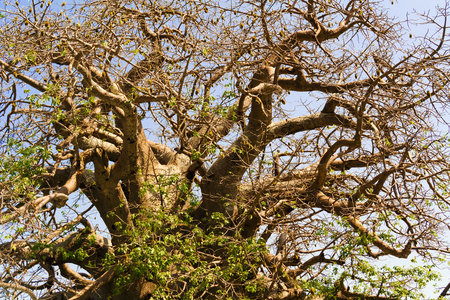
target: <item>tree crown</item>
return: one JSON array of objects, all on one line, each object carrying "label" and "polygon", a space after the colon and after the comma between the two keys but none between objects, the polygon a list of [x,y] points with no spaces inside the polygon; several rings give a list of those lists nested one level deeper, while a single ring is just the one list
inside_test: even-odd
[{"label": "tree crown", "polygon": [[[0,223],[3,228],[0,243],[0,287],[7,293],[24,293],[35,299],[56,299],[63,294],[71,299],[217,299],[388,299],[421,298],[420,289],[438,276],[430,267],[448,256],[448,244],[443,238],[448,227],[448,137],[441,131],[446,125],[449,80],[447,23],[448,5],[422,18],[434,33],[419,38],[409,33],[403,23],[390,19],[381,1],[366,0],[242,1],[137,1],[95,0],[78,3],[33,2],[29,5],[7,3],[2,11],[0,53],[2,136],[0,171]],[[422,257],[427,265],[416,267],[376,267],[372,261],[385,256],[401,258]],[[450,286],[440,292],[445,297]]]}]

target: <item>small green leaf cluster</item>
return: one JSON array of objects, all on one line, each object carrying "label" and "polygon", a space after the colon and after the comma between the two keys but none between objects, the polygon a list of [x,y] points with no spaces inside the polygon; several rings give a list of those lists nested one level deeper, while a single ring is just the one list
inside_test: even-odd
[{"label": "small green leaf cluster", "polygon": [[[148,212],[142,211],[134,217],[134,226],[126,229],[122,232],[129,238],[128,242],[121,245],[117,250],[114,255],[105,260],[105,268],[116,263],[116,271],[118,275],[115,282],[116,286],[115,293],[121,293],[131,287],[133,283],[145,281],[153,283],[155,287],[152,293],[153,299],[194,299],[206,291],[214,289],[214,293],[226,296],[227,286],[236,285],[251,293],[263,292],[263,284],[256,278],[257,270],[261,263],[261,254],[267,251],[265,244],[255,239],[242,239],[237,236],[227,236],[214,229],[207,232],[193,224],[190,217],[182,214],[177,215],[161,211]],[[223,224],[221,214],[217,213],[211,216],[214,224]]]},{"label": "small green leaf cluster", "polygon": [[59,251],[62,256],[63,260],[68,261],[82,261],[88,258],[89,256],[88,252],[84,249],[82,248],[78,248],[72,251],[67,251],[61,248],[60,247]]},{"label": "small green leaf cluster", "polygon": [[[230,280],[237,278],[243,282],[252,278],[257,272],[257,270],[261,263],[261,254],[266,252],[266,248],[265,244],[256,239],[251,238],[251,239],[242,240],[238,242],[234,241],[228,241],[226,249],[227,253],[226,257],[228,268],[224,269],[223,275],[226,280]],[[253,284],[246,289],[255,289],[258,287]]]},{"label": "small green leaf cluster", "polygon": [[424,299],[424,295],[418,291],[424,288],[427,284],[440,278],[439,273],[433,270],[434,266],[408,266],[402,267],[396,266],[391,268],[387,266],[379,267],[374,266],[370,261],[364,260],[359,260],[343,271],[336,266],[333,271],[333,274],[326,279],[303,280],[301,284],[302,289],[312,294],[325,295],[336,295],[344,286],[349,292],[361,295],[378,295],[382,297],[387,297],[391,299]]},{"label": "small green leaf cluster", "polygon": [[334,299],[333,296],[338,294],[339,288],[335,283],[337,279],[331,276],[324,280],[320,279],[316,279],[308,280],[304,279],[301,283],[300,285],[303,290],[308,292],[312,295],[323,295],[327,296],[327,299]]},{"label": "small green leaf cluster", "polygon": [[161,175],[158,176],[156,181],[154,182],[144,182],[141,187],[139,194],[141,197],[147,193],[148,192],[153,193],[157,193],[163,197],[167,197],[169,194],[170,187],[174,185],[181,185],[185,186],[186,184],[182,182],[180,184],[180,177],[178,174],[174,174],[169,176]]},{"label": "small green leaf cluster", "polygon": [[51,153],[50,150],[39,144],[33,145],[26,145],[19,141],[11,137],[7,142],[7,148],[0,162],[0,182],[8,186],[13,195],[24,195],[28,197],[32,196],[35,186],[39,183],[36,176],[42,174],[45,170],[42,166],[42,162],[50,158]]},{"label": "small green leaf cluster", "polygon": [[172,215],[168,215],[162,212],[157,213],[153,216],[143,212],[136,218],[134,228],[127,228],[124,232],[129,238],[129,243],[123,244],[116,252],[117,265],[116,270],[119,275],[116,280],[116,292],[119,293],[134,282],[143,280],[153,282],[157,286],[154,293],[157,298],[164,298],[172,283],[172,279],[171,274],[179,270],[184,271],[189,270],[192,265],[198,262],[195,249],[195,240],[182,240],[182,233],[178,232],[172,232],[173,227],[179,225],[183,221]]}]

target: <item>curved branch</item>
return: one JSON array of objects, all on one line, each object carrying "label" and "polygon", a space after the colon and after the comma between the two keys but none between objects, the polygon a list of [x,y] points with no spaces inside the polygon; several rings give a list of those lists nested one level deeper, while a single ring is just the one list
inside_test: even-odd
[{"label": "curved branch", "polygon": [[337,158],[337,155],[334,155],[335,152],[342,147],[347,147],[347,152],[353,149],[358,146],[358,141],[346,139],[342,139],[335,142],[324,154],[321,158],[318,165],[317,170],[317,175],[315,181],[310,188],[317,189],[321,188],[324,184],[328,173],[328,169],[330,164],[333,160]]},{"label": "curved branch", "polygon": [[[22,240],[0,244],[0,252],[4,255],[12,255],[18,259],[26,260],[34,256],[45,258],[45,261],[51,263],[51,265],[61,265],[65,263],[73,263],[81,266],[90,272],[95,276],[98,272],[97,267],[92,268],[93,259],[99,261],[93,266],[99,266],[106,254],[112,252],[112,245],[110,240],[98,234],[93,233],[88,229],[86,233],[83,229],[79,231],[71,233],[64,237],[51,242],[47,248],[34,250],[36,244],[42,244],[42,242],[31,242]],[[75,257],[66,258],[63,254],[63,252],[74,251],[81,248],[89,253],[89,257],[85,258],[81,261]],[[61,251],[62,249],[66,251]]]},{"label": "curved branch", "polygon": [[285,120],[270,124],[267,129],[266,138],[270,140],[281,138],[288,135],[303,131],[315,129],[326,126],[338,125],[347,128],[356,128],[356,123],[351,118],[343,116],[333,113],[318,113],[314,114]]},{"label": "curved branch", "polygon": [[392,255],[399,258],[407,258],[412,251],[412,244],[415,240],[410,239],[403,249],[397,249],[393,247],[378,237],[378,235],[372,232],[366,227],[361,222],[358,217],[354,216],[348,214],[351,208],[347,204],[342,201],[337,201],[329,197],[319,190],[316,194],[316,199],[315,201],[317,206],[331,213],[341,216],[346,216],[347,220],[352,227],[361,235],[366,235],[372,243],[384,252]]},{"label": "curved branch", "polygon": [[120,158],[121,153],[120,149],[116,147],[117,146],[112,143],[108,142],[92,136],[88,137],[82,137],[78,138],[78,146],[82,149],[84,150],[93,148],[93,149],[97,148],[101,148],[104,152],[105,151],[111,161],[116,161]]},{"label": "curved branch", "polygon": [[68,300],[85,300],[96,290],[102,286],[110,281],[113,277],[115,273],[115,267],[111,267],[110,269],[99,277],[93,282],[88,285],[82,290],[78,292],[76,292],[75,296],[72,297]]},{"label": "curved branch", "polygon": [[29,289],[25,287],[18,284],[10,283],[5,283],[0,281],[0,286],[1,288],[12,289],[20,291],[25,293],[29,295],[32,300],[38,300],[38,299],[34,293]]},{"label": "curved branch", "polygon": [[324,254],[322,252],[320,255],[314,256],[306,261],[302,265],[297,268],[288,270],[287,273],[291,278],[295,278],[300,275],[313,265],[320,263],[331,263],[340,265],[344,265],[346,261],[325,258]]},{"label": "curved branch", "polygon": [[85,278],[71,268],[70,269],[69,265],[66,263],[59,265],[59,269],[61,273],[62,276],[70,280],[74,280],[82,284],[88,285],[92,283],[92,281]]},{"label": "curved branch", "polygon": [[47,88],[46,85],[43,84],[26,75],[19,73],[18,70],[6,62],[0,59],[0,65],[2,65],[5,70],[11,74],[12,74],[17,78],[25,83],[42,92],[45,92]]},{"label": "curved branch", "polygon": [[368,79],[353,82],[338,84],[330,84],[318,82],[309,82],[305,80],[301,80],[302,76],[300,76],[295,79],[280,78],[277,83],[285,90],[302,92],[307,91],[320,91],[326,93],[342,93],[350,89],[358,88],[367,87],[373,84],[374,80]]},{"label": "curved branch", "polygon": [[41,208],[46,204],[50,202],[54,203],[59,207],[63,205],[68,199],[68,195],[65,193],[56,192],[56,193],[38,198],[30,202],[26,205],[18,209],[13,213],[10,214],[6,217],[1,218],[0,224],[5,224],[15,219],[20,215],[22,215],[30,209],[32,209],[37,211]]}]

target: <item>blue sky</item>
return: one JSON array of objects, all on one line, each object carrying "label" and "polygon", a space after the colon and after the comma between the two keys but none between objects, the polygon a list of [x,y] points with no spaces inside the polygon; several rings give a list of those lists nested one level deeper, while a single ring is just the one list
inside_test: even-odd
[{"label": "blue sky", "polygon": [[[444,7],[446,0],[396,0],[393,5],[391,0],[385,0],[385,6],[387,7],[389,15],[398,18],[398,21],[403,20],[418,21],[419,19],[417,14],[428,14],[432,16],[436,15],[436,6]],[[445,287],[450,281],[450,267],[444,263],[440,269],[442,277],[442,282],[437,283],[437,287]],[[406,260],[390,258],[380,262],[380,266],[385,264],[388,265],[410,265],[413,255]],[[424,291],[428,299],[437,299],[440,292],[439,290],[438,294],[436,288],[431,283]],[[424,35],[427,33],[425,28],[417,26],[412,22],[409,25],[410,32],[415,36]],[[447,235],[442,238],[449,238]]]}]

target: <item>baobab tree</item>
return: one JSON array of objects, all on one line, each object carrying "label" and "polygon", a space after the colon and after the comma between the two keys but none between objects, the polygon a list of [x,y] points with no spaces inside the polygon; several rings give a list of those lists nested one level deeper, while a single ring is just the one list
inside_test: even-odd
[{"label": "baobab tree", "polygon": [[[447,259],[449,251],[444,237],[449,227],[447,114],[449,71],[449,55],[447,25],[448,5],[421,17],[429,33],[421,37],[388,16],[382,0],[356,0],[208,1],[88,0],[56,3],[41,1],[6,3],[2,9],[0,49],[1,100],[0,111],[2,115],[0,181],[1,200],[0,285],[3,295],[48,299],[320,299],[376,299],[421,298],[420,289],[437,276],[430,266]],[[373,263],[382,257],[425,260],[423,266],[389,267]]]}]

